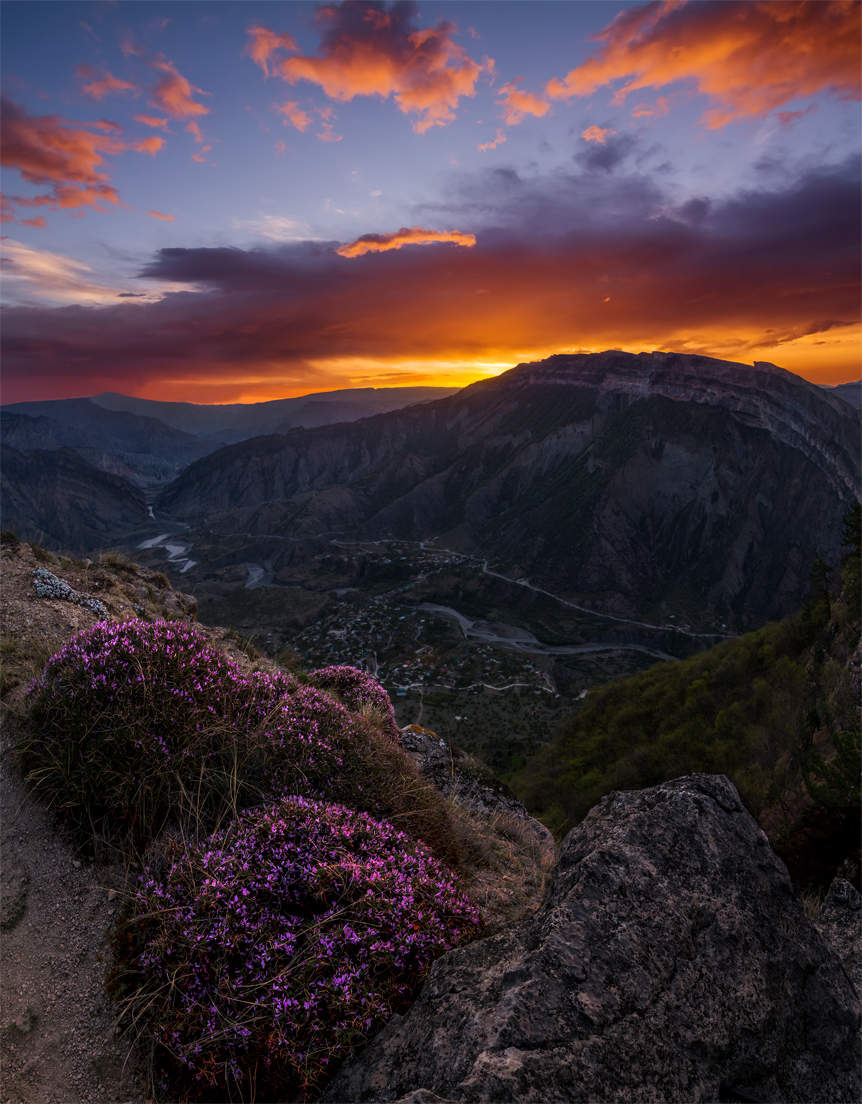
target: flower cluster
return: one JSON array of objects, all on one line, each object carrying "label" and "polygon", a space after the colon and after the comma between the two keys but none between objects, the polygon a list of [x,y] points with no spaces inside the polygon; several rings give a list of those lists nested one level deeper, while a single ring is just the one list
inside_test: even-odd
[{"label": "flower cluster", "polygon": [[316,685],[305,685],[283,672],[247,672],[210,644],[201,630],[185,622],[131,620],[99,623],[74,637],[49,662],[29,690],[29,736],[21,751],[24,768],[89,847],[97,840],[143,847],[171,820],[197,835],[211,830],[241,807],[255,806],[289,792],[343,802],[387,818],[406,818],[410,832],[427,841],[446,861],[457,861],[443,798],[422,784],[410,759],[392,740],[398,734],[387,694],[374,680],[353,668],[328,668],[316,673]]},{"label": "flower cluster", "polygon": [[281,672],[245,672],[221,652],[211,647],[202,631],[183,622],[130,620],[123,623],[101,622],[72,638],[50,661],[28,690],[32,736],[24,751],[25,765],[79,828],[95,827],[108,839],[132,833],[139,844],[149,841],[171,813],[193,802],[194,821],[216,823],[228,805],[256,803],[302,784],[311,792],[326,792],[327,781],[342,775],[343,753],[361,723],[337,701]]},{"label": "flower cluster", "polygon": [[363,670],[348,665],[332,665],[312,671],[309,678],[315,685],[338,694],[348,708],[356,712],[372,711],[377,714],[382,729],[396,739],[400,738],[392,702],[385,688],[375,679]]},{"label": "flower cluster", "polygon": [[294,1099],[319,1089],[334,1065],[360,1045],[395,1011],[403,1008],[435,957],[476,932],[480,920],[473,906],[458,892],[453,874],[423,846],[386,823],[341,806],[292,796],[242,815],[198,846],[166,851],[159,874],[152,866],[144,871],[133,901],[129,930],[135,933],[123,969],[138,984],[128,1012],[149,1022],[172,1086],[197,1099],[243,1099],[252,1085],[258,1099]]}]

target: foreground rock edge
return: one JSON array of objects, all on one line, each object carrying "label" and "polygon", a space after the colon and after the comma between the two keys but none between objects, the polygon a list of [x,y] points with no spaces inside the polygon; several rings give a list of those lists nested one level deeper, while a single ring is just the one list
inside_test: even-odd
[{"label": "foreground rock edge", "polygon": [[862,1096],[859,999],[845,970],[794,897],[788,873],[724,776],[692,775],[645,790],[607,795],[564,840],[549,895],[533,919],[438,959],[411,1010],[388,1024],[355,1062],[341,1070],[322,1099],[332,1102],[393,1101],[422,1091],[465,1104],[573,1101],[715,1101],[732,1089],[740,1098],[777,1104],[856,1101]]}]

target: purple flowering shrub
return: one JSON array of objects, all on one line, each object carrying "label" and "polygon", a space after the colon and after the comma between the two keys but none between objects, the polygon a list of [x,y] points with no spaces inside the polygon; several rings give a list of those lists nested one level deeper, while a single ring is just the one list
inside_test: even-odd
[{"label": "purple flowering shrub", "polygon": [[311,683],[328,691],[335,692],[352,712],[371,712],[376,716],[382,729],[395,739],[400,741],[400,734],[391,700],[385,688],[372,676],[363,670],[348,665],[333,665],[311,671],[309,678]]},{"label": "purple flowering shrub", "polygon": [[467,898],[458,892],[455,876],[422,845],[390,825],[344,807],[293,796],[244,814],[197,846],[166,845],[160,866],[146,868],[131,902],[121,960],[113,982],[127,992],[126,1015],[153,1033],[165,1088],[193,1099],[305,1100],[320,1089],[337,1063],[365,1042],[395,1011],[404,1008],[435,957],[478,931],[479,917]]},{"label": "purple flowering shrub", "polygon": [[457,862],[458,856],[443,798],[423,783],[405,753],[369,718],[352,712],[324,691],[281,672],[246,672],[210,644],[201,630],[184,622],[101,622],[72,638],[49,662],[29,689],[29,735],[21,749],[22,764],[30,777],[90,847],[98,840],[145,846],[172,819],[193,835],[210,831],[238,810],[293,792],[338,801],[396,820],[403,817],[407,830],[430,843],[444,860]]}]

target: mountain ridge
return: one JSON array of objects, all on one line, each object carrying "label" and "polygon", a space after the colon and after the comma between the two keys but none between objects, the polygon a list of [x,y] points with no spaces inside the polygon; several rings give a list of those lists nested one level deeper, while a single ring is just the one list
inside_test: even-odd
[{"label": "mountain ridge", "polygon": [[613,352],[554,357],[472,384],[451,397],[356,422],[245,441],[191,465],[159,495],[159,511],[222,532],[358,535],[368,539],[440,540],[447,547],[480,554],[571,596],[589,597],[611,611],[637,612],[674,600],[674,593],[702,596],[716,617],[744,624],[789,612],[803,600],[810,567],[817,556],[838,557],[840,518],[849,498],[859,495],[858,419],[847,403],[774,366],[747,367],[703,357],[661,353],[635,354]]}]

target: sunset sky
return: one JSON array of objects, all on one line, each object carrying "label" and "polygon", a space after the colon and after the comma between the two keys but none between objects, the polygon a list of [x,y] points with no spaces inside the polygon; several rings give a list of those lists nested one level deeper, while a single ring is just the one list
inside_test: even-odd
[{"label": "sunset sky", "polygon": [[276,3],[49,3],[4,1],[2,6],[3,402],[119,391],[154,398],[211,402],[254,401],[342,387],[468,383],[523,361],[562,351],[664,349],[775,363],[823,384],[859,378],[860,349],[860,4],[857,0],[590,2]]}]

